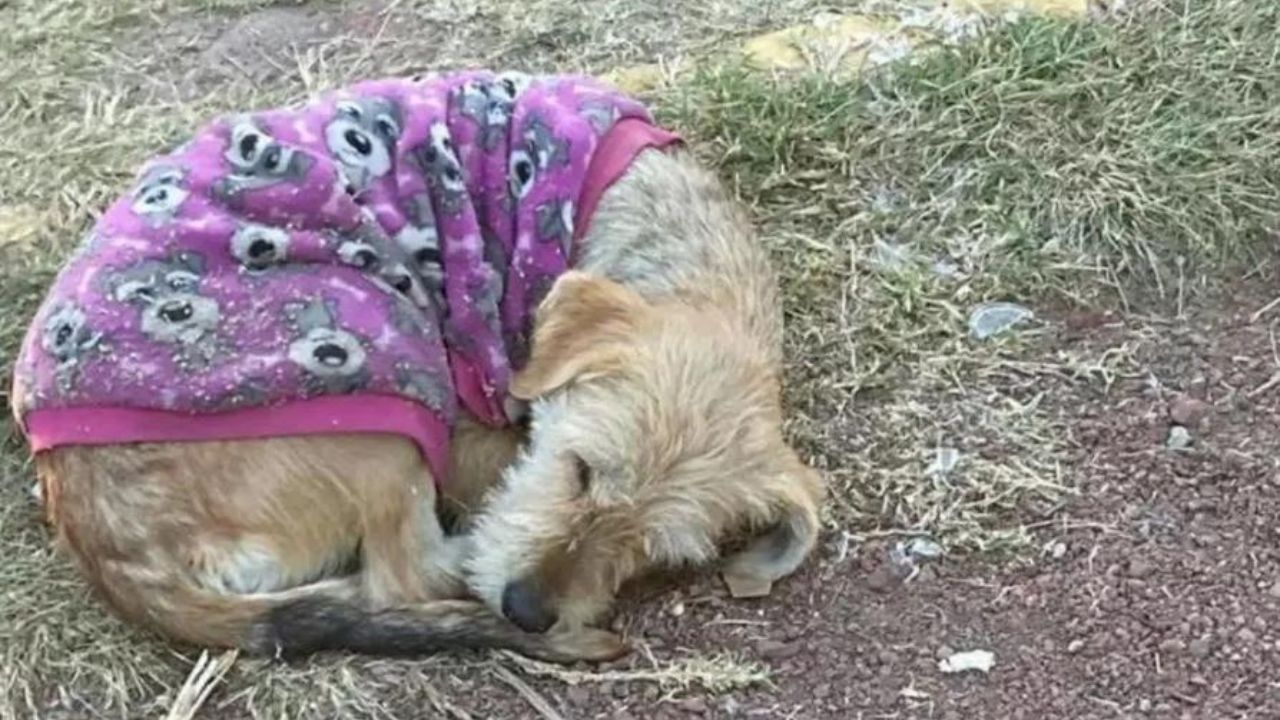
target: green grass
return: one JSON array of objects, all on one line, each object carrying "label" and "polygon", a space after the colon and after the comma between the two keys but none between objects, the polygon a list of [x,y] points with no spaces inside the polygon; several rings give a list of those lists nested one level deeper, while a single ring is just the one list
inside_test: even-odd
[{"label": "green grass", "polygon": [[[1099,382],[1124,369],[1125,356],[1048,348],[1040,322],[987,344],[966,337],[965,319],[974,304],[993,299],[1019,300],[1045,318],[1073,305],[1108,305],[1140,297],[1157,312],[1173,314],[1182,295],[1229,279],[1267,253],[1280,204],[1279,6],[1270,0],[1207,0],[1104,25],[1025,20],[860,78],[807,76],[773,79],[725,65],[705,68],[657,99],[662,116],[680,128],[750,204],[782,271],[786,294],[792,435],[834,485],[827,522],[837,534],[932,533],[951,550],[1024,554],[1031,547],[1027,523],[1053,516],[1078,481],[1043,389],[1046,374]],[[219,111],[268,105],[354,78],[402,69],[416,46],[390,42],[388,55],[370,51],[376,38],[346,34],[288,60],[296,69],[269,83],[233,76],[187,86],[181,81],[194,56],[179,49],[185,29],[281,1],[118,0],[106,3],[14,0],[0,7],[0,132],[0,363],[4,382],[21,333],[52,273],[100,208],[125,187],[137,163]],[[0,638],[0,719],[35,715],[55,705],[73,716],[157,717],[174,697],[191,660],[107,618],[71,570],[50,552],[27,493],[31,469],[6,417],[0,464]],[[484,674],[485,664],[445,659],[409,663],[344,658],[288,667],[240,661],[217,699],[238,716],[383,717],[463,698],[470,690],[449,678]],[[959,448],[962,463],[946,477],[925,473],[938,447]],[[478,55],[514,62],[528,49],[516,44]],[[726,665],[705,686],[744,672]],[[406,2],[397,11],[424,14],[429,4]],[[885,247],[898,248],[902,262],[878,260]],[[941,259],[956,269],[945,278],[932,269]],[[536,63],[553,64],[567,51],[559,47]],[[626,56],[625,40],[613,39],[608,52]],[[577,17],[567,5],[550,17]]]},{"label": "green grass", "polygon": [[[869,533],[906,529],[938,533],[954,548],[1017,550],[1026,546],[1025,522],[1058,507],[1076,480],[1061,453],[1063,433],[1044,410],[1035,375],[1045,371],[1096,380],[1113,376],[1125,362],[1123,353],[1092,358],[1063,351],[1029,372],[1019,361],[1041,336],[1034,327],[990,345],[967,338],[967,314],[982,300],[1015,300],[1049,316],[1077,307],[1142,302],[1144,311],[1174,316],[1190,294],[1246,274],[1262,257],[1269,257],[1280,208],[1280,57],[1275,48],[1280,6],[1269,2],[1217,0],[1110,24],[1024,19],[957,47],[941,48],[857,79],[822,76],[771,78],[727,64],[702,71],[664,109],[754,207],[784,267],[795,434],[836,483],[833,523]],[[939,446],[959,448],[966,459],[953,479],[924,476]],[[890,267],[878,261],[887,246],[904,260]],[[950,278],[933,271],[938,260],[956,268]]]},{"label": "green grass", "polygon": [[[767,210],[802,210],[811,234],[909,241],[924,251],[970,261],[1000,275],[1056,279],[1074,266],[1101,269],[1133,281],[1169,284],[1180,256],[1204,271],[1251,258],[1273,228],[1280,205],[1280,58],[1274,38],[1280,29],[1280,4],[1216,1],[1181,16],[1161,10],[1141,23],[1103,25],[1028,19],[958,47],[941,50],[863,80],[816,77],[780,83],[732,69],[701,76],[671,117],[720,145],[722,163]],[[877,194],[893,198],[893,203],[876,202]]]}]

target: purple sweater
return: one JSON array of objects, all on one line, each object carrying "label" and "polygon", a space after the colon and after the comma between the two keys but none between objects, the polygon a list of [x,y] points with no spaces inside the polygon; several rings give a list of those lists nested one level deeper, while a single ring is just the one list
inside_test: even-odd
[{"label": "purple sweater", "polygon": [[57,278],[29,330],[16,366],[18,414],[36,452],[61,445],[255,438],[337,432],[386,432],[416,440],[438,479],[445,477],[449,431],[459,404],[486,423],[505,424],[508,380],[526,358],[533,310],[568,264],[599,197],[642,149],[675,143],[676,137],[655,127],[643,106],[588,78],[471,72],[361,83],[297,107],[226,117],[206,127],[183,146],[146,164],[134,189],[110,207]]}]

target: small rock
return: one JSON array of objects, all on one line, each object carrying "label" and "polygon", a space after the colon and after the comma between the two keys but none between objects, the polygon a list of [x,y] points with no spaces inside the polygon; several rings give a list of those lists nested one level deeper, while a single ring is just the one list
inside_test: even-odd
[{"label": "small rock", "polygon": [[742,599],[763,597],[769,595],[771,591],[772,584],[769,580],[737,574],[723,574],[723,578],[733,597]]},{"label": "small rock", "polygon": [[812,689],[811,693],[814,698],[821,700],[829,697],[832,687],[831,683],[821,683]]},{"label": "small rock", "polygon": [[866,581],[868,586],[872,591],[880,593],[886,593],[891,591],[896,583],[893,575],[883,567],[868,574]]},{"label": "small rock", "polygon": [[1158,647],[1161,652],[1168,653],[1177,653],[1182,651],[1185,647],[1184,643],[1180,640],[1176,638],[1168,638],[1160,643]]},{"label": "small rock", "polygon": [[1193,427],[1206,417],[1212,408],[1210,404],[1202,400],[1184,395],[1178,395],[1171,403],[1169,409],[1169,417],[1177,425]]},{"label": "small rock", "polygon": [[1188,429],[1181,425],[1174,425],[1170,427],[1165,444],[1169,449],[1180,450],[1190,447],[1193,441],[1192,435]]},{"label": "small rock", "polygon": [[1085,644],[1084,640],[1078,638],[1071,640],[1067,647],[1067,652],[1070,654],[1075,654],[1082,650]]},{"label": "small rock", "polygon": [[685,612],[685,606],[683,602],[677,602],[670,608],[670,614],[674,617],[681,617]]},{"label": "small rock", "polygon": [[1128,576],[1134,578],[1144,578],[1150,575],[1154,568],[1151,562],[1141,558],[1133,558],[1128,561]]},{"label": "small rock", "polygon": [[996,302],[982,305],[974,309],[969,317],[969,327],[971,336],[979,340],[984,340],[1006,331],[1021,322],[1034,316],[1033,312],[1024,306],[1018,304],[1005,302]]},{"label": "small rock", "polygon": [[765,640],[756,644],[756,649],[762,658],[774,660],[790,658],[797,654],[800,648],[798,643],[791,643],[772,640]]},{"label": "small rock", "polygon": [[949,646],[945,645],[941,645],[937,650],[935,654],[935,659],[942,660],[954,654],[955,650]]},{"label": "small rock", "polygon": [[1239,629],[1236,635],[1237,639],[1244,643],[1254,643],[1257,639],[1257,635],[1254,631],[1247,627]]},{"label": "small rock", "polygon": [[686,712],[696,714],[705,714],[708,708],[706,701],[701,698],[694,697],[681,700],[676,705]]},{"label": "small rock", "polygon": [[1082,310],[1072,313],[1066,317],[1064,323],[1069,330],[1078,331],[1094,329],[1105,325],[1115,320],[1110,312]]},{"label": "small rock", "polygon": [[944,551],[942,547],[936,542],[930,539],[921,537],[909,539],[905,546],[905,552],[913,557],[921,559],[934,559],[943,555]]},{"label": "small rock", "polygon": [[973,650],[971,651],[959,652],[941,660],[938,664],[939,670],[944,673],[957,673],[969,671],[989,672],[994,665],[995,657],[992,652],[985,650]]},{"label": "small rock", "polygon": [[1272,597],[1276,598],[1280,598],[1280,581],[1276,581],[1271,587],[1268,592]]},{"label": "small rock", "polygon": [[1148,699],[1144,698],[1139,700],[1138,707],[1139,711],[1145,713],[1151,712],[1152,706],[1152,702]]},{"label": "small rock", "polygon": [[576,685],[568,688],[566,692],[566,697],[570,704],[577,706],[585,705],[590,699],[590,694],[584,686]]},{"label": "small rock", "polygon": [[1190,643],[1188,647],[1191,654],[1198,658],[1203,658],[1209,655],[1211,648],[1210,641],[1206,638],[1198,638]]}]

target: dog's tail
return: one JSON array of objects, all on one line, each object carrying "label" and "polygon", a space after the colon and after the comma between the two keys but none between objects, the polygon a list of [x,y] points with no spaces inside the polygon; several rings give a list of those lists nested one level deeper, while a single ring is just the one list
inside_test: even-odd
[{"label": "dog's tail", "polygon": [[583,629],[568,633],[533,634],[523,631],[479,602],[464,600],[439,600],[380,610],[369,610],[346,598],[319,592],[309,597],[295,597],[274,605],[265,615],[255,619],[247,648],[256,652],[286,655],[298,655],[327,650],[338,650],[377,655],[418,655],[453,649],[510,649],[525,655],[554,662],[615,659],[627,651],[618,636],[603,630]]},{"label": "dog's tail", "polygon": [[372,611],[363,605],[355,581],[340,579],[322,581],[279,592],[243,594],[221,593],[203,587],[186,578],[140,578],[136,573],[89,574],[104,582],[95,583],[113,608],[127,618],[158,629],[175,639],[203,646],[238,647],[250,653],[277,656],[296,656],[330,650],[389,656],[419,655],[454,649],[509,649],[531,657],[556,662],[615,659],[627,651],[619,636],[603,630],[584,629],[570,633],[531,634],[523,631],[479,602],[460,600],[437,600]]}]

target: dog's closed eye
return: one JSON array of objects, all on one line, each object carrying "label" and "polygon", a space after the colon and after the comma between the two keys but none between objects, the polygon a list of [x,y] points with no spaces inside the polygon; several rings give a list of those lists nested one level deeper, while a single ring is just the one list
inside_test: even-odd
[{"label": "dog's closed eye", "polygon": [[581,496],[585,494],[589,491],[593,477],[593,469],[580,456],[574,455],[574,465],[575,479],[577,483],[576,495]]}]

